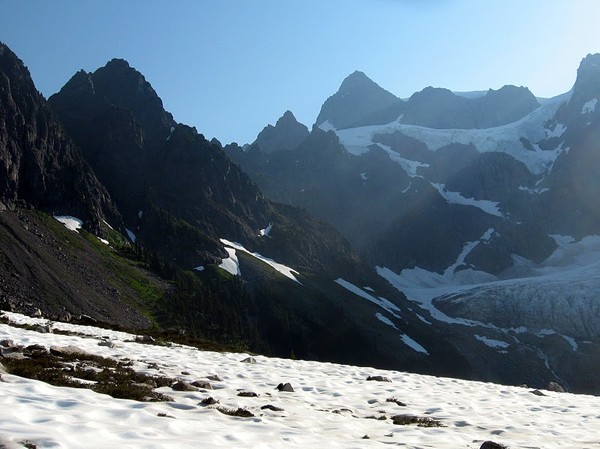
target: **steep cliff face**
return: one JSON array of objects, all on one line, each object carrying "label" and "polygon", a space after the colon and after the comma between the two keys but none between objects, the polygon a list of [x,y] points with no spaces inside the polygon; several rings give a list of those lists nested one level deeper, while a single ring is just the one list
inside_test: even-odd
[{"label": "steep cliff face", "polygon": [[4,206],[29,205],[56,215],[73,215],[83,220],[88,229],[100,232],[100,224],[104,218],[116,226],[121,225],[121,219],[108,193],[98,180],[83,158],[78,148],[60,125],[43,97],[38,93],[25,66],[4,44],[0,44],[0,161],[0,201]]},{"label": "steep cliff face", "polygon": [[544,212],[543,219],[554,232],[581,237],[590,234],[600,234],[600,203],[598,199],[600,184],[600,122],[600,108],[597,104],[600,100],[600,54],[587,56],[582,62],[577,73],[577,77],[570,100],[562,106],[550,124],[562,132],[555,145],[561,145],[566,149],[555,162],[547,181],[548,195],[543,198]]}]

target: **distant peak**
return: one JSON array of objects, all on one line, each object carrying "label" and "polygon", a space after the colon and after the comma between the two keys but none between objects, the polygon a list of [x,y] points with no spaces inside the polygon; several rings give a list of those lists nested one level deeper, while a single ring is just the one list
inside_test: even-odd
[{"label": "distant peak", "polygon": [[127,61],[123,59],[117,58],[112,58],[106,65],[107,68],[131,68],[131,67]]},{"label": "distant peak", "polygon": [[377,84],[373,81],[363,72],[356,70],[345,78],[342,83],[340,87],[340,92],[354,89],[361,86],[370,85],[375,85]]},{"label": "distant peak", "polygon": [[284,114],[279,118],[276,124],[276,126],[283,124],[293,123],[297,123],[297,120],[294,115],[290,110],[286,110]]},{"label": "distant peak", "polygon": [[573,93],[571,97],[570,102],[578,114],[583,104],[595,98],[600,98],[600,54],[588,54],[581,62],[577,72],[577,77],[573,89]]},{"label": "distant peak", "polygon": [[589,54],[581,61],[580,68],[583,67],[600,67],[600,53],[595,53],[597,54]]}]

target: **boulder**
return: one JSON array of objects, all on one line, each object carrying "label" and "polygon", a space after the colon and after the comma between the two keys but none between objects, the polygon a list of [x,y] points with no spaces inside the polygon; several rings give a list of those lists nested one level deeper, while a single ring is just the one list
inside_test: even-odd
[{"label": "boulder", "polygon": [[492,441],[485,441],[480,447],[480,449],[507,449],[507,446],[496,443]]},{"label": "boulder", "polygon": [[555,382],[550,382],[548,385],[547,390],[550,391],[561,393],[564,393],[565,391],[563,387],[559,384]]},{"label": "boulder", "polygon": [[192,381],[191,386],[196,387],[201,389],[212,390],[212,387],[210,383],[205,381],[199,380],[197,380],[193,382]]},{"label": "boulder", "polygon": [[389,378],[384,376],[378,375],[374,376],[368,376],[366,380],[369,381],[388,382],[393,382]]},{"label": "boulder", "polygon": [[186,382],[182,381],[177,381],[170,387],[175,391],[197,391],[198,389],[194,386]]},{"label": "boulder", "polygon": [[275,388],[279,391],[288,392],[294,392],[294,390],[290,383],[281,383]]}]

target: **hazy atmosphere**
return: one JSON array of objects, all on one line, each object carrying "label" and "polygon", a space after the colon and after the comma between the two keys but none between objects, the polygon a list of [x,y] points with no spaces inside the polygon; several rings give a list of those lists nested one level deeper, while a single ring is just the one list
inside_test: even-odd
[{"label": "hazy atmosphere", "polygon": [[250,143],[267,123],[274,123],[287,108],[293,111],[299,121],[312,126],[325,99],[336,91],[344,77],[359,69],[387,90],[403,98],[430,85],[458,91],[496,89],[505,84],[528,86],[537,97],[550,97],[569,90],[575,79],[575,69],[586,54],[600,51],[599,2],[592,0],[517,1],[433,0],[350,0],[286,2],[267,0],[257,2],[225,0],[213,1],[179,1],[168,5],[160,1],[46,2],[3,0],[0,18],[1,39],[25,61],[39,90],[47,97],[58,91],[77,70],[94,71],[113,58],[123,58],[147,77],[176,121],[196,126],[199,132],[224,142]]}]

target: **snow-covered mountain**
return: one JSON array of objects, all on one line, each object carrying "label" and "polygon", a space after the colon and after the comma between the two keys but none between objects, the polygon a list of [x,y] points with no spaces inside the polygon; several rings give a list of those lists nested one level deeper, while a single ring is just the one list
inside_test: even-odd
[{"label": "snow-covered mountain", "polygon": [[[600,170],[600,115],[596,106],[600,95],[600,55],[589,55],[582,61],[573,90],[540,103],[526,88],[507,87],[479,95],[460,96],[443,89],[427,88],[403,102],[361,74],[353,73],[325,103],[310,136],[292,152],[272,152],[266,157],[259,152],[227,151],[245,169],[269,197],[303,207],[336,226],[378,270],[379,274],[431,315],[433,326],[451,329],[449,338],[472,363],[484,354],[472,342],[496,352],[495,364],[507,353],[514,358],[527,351],[566,385],[597,389],[599,383],[581,372],[597,366],[599,350],[597,329],[600,318],[600,307],[595,297],[599,256],[595,248],[600,229],[600,207],[597,198],[597,181]],[[352,117],[343,116],[344,111],[351,111]],[[507,364],[494,369],[511,369]]]},{"label": "snow-covered mountain", "polygon": [[[598,447],[597,421],[600,398],[596,397],[430,376],[346,365],[202,351],[189,346],[148,344],[135,335],[92,327],[49,322],[4,312],[0,332],[1,361],[14,369],[32,360],[53,360],[54,368],[61,366],[74,387],[54,386],[46,382],[0,372],[0,445],[8,449],[28,447],[69,449],[126,447],[165,448],[229,447],[264,448],[292,447],[373,448],[392,444],[407,448],[442,447],[481,449],[513,448],[576,449]],[[123,393],[137,388],[163,400],[157,402],[115,398],[97,391],[107,391],[118,397],[117,385]],[[113,388],[104,390],[106,372],[113,377]],[[52,330],[56,333],[42,333],[15,325]]]}]

